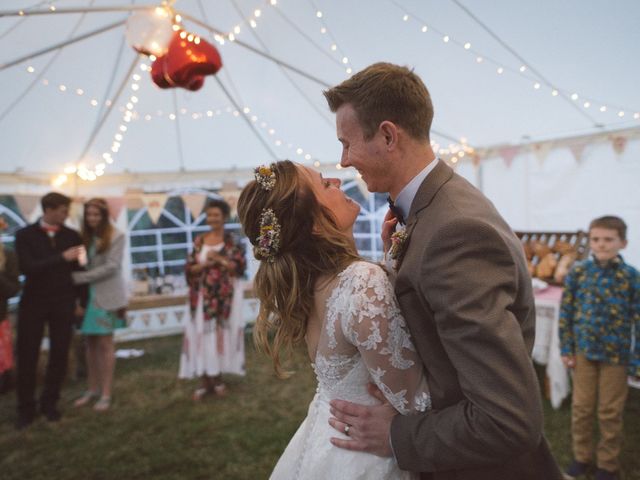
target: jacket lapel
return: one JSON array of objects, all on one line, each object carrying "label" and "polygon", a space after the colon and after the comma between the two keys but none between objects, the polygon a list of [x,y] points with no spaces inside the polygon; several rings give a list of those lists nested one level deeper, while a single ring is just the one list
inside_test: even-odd
[{"label": "jacket lapel", "polygon": [[453,170],[440,159],[438,163],[431,173],[427,176],[419,188],[413,201],[409,213],[407,225],[416,221],[417,213],[428,206],[431,202],[436,194],[443,185],[453,177]]},{"label": "jacket lapel", "polygon": [[429,205],[438,191],[453,175],[453,170],[439,159],[438,163],[431,173],[427,176],[419,188],[413,201],[410,210],[407,221],[406,229],[407,237],[401,253],[396,264],[396,270],[399,270],[406,251],[411,240],[411,234],[417,223],[418,218],[417,214]]}]

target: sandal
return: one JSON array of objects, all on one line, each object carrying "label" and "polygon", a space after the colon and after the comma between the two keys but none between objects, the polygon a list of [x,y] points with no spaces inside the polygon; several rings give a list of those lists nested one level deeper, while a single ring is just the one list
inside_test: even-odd
[{"label": "sandal", "polygon": [[93,408],[94,411],[102,412],[106,411],[110,408],[111,402],[111,397],[106,396],[102,396],[95,404]]},{"label": "sandal", "polygon": [[91,402],[93,400],[99,398],[99,394],[95,392],[87,391],[85,391],[80,397],[75,400],[73,406],[77,408],[84,406]]},{"label": "sandal", "polygon": [[215,395],[221,397],[225,397],[227,394],[227,388],[225,384],[221,383],[216,385],[213,388]]},{"label": "sandal", "polygon": [[200,387],[195,390],[192,395],[192,400],[196,402],[202,401],[205,397],[211,394],[211,391],[206,388],[202,387]]}]

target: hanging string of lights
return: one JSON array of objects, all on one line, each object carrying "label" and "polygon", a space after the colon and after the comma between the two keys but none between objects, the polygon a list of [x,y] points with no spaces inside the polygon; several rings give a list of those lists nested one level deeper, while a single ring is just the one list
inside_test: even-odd
[{"label": "hanging string of lights", "polygon": [[401,17],[402,21],[408,24],[417,24],[419,31],[423,33],[431,33],[439,36],[445,44],[453,45],[465,51],[472,57],[474,62],[479,65],[492,65],[496,74],[500,76],[508,72],[527,80],[533,89],[539,91],[544,91],[543,85],[551,96],[558,97],[565,95],[586,111],[597,111],[602,114],[609,112],[614,114],[619,118],[623,118],[629,114],[636,120],[640,120],[640,111],[603,101],[590,96],[580,94],[573,90],[554,85],[532,74],[528,65],[523,64],[516,68],[511,67],[473,48],[469,41],[459,40],[429,24],[416,14],[411,12],[394,0],[387,0],[402,12]]},{"label": "hanging string of lights", "polygon": [[316,14],[316,17],[321,24],[320,33],[329,37],[331,42],[330,49],[331,51],[336,53],[340,59],[341,63],[346,66],[346,73],[350,75],[353,71],[352,66],[349,61],[349,59],[341,48],[339,47],[335,37],[332,33],[328,28],[326,23],[324,19],[324,13],[319,9],[318,9],[313,0],[309,0]]}]

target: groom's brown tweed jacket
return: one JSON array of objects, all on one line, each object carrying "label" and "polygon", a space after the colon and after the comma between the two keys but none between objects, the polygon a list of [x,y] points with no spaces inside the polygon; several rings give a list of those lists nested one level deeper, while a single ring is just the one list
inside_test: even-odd
[{"label": "groom's brown tweed jacket", "polygon": [[425,368],[432,397],[433,411],[412,416],[396,416],[392,424],[391,437],[394,452],[401,469],[422,472],[423,479],[516,480],[554,480],[562,478],[543,435],[543,417],[539,385],[530,356],[534,340],[535,312],[531,283],[520,242],[489,200],[478,190],[440,161],[418,190],[407,220],[408,239],[399,266],[395,287],[398,300]]}]

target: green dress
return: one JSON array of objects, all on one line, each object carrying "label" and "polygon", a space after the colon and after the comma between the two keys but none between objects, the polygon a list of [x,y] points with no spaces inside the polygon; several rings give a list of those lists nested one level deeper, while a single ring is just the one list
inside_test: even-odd
[{"label": "green dress", "polygon": [[[89,292],[87,306],[81,328],[81,333],[85,335],[111,335],[115,329],[126,327],[124,319],[118,318],[114,312],[103,309],[97,306],[95,302],[95,289],[93,285],[89,283]],[[91,246],[88,253],[90,258],[95,255],[95,241]]]}]

